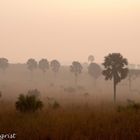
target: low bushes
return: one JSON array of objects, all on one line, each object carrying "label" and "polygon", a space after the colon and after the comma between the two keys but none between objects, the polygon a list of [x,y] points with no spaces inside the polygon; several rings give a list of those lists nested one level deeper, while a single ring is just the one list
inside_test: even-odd
[{"label": "low bushes", "polygon": [[19,96],[18,101],[14,104],[16,105],[16,109],[21,112],[34,112],[38,110],[41,110],[43,106],[43,105],[42,101],[38,98],[36,94],[32,94],[35,93],[33,92],[38,93],[37,90],[31,90],[33,91],[29,91],[27,95],[21,94]]}]

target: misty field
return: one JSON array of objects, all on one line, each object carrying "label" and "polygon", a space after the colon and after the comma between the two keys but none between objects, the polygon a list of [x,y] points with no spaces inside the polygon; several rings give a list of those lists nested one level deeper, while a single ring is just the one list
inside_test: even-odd
[{"label": "misty field", "polygon": [[76,140],[80,140],[107,139],[105,140],[112,139],[122,140],[127,139],[138,139],[140,135],[140,112],[136,112],[132,110],[122,112],[118,112],[115,107],[110,104],[103,104],[99,106],[94,106],[91,108],[87,106],[72,105],[55,110],[44,108],[43,111],[33,114],[23,114],[17,113],[10,103],[1,103],[0,120],[1,121],[0,126],[0,132],[15,132],[17,135],[17,139],[22,140]]},{"label": "misty field", "polygon": [[[0,133],[16,133],[19,140],[95,140],[109,140],[107,139],[114,140],[134,140],[140,138],[140,108],[139,104],[131,105],[131,100],[139,103],[140,101],[139,83],[140,79],[138,78],[132,81],[132,88],[130,92],[129,87],[129,83],[127,78],[117,86],[117,101],[114,105],[113,98],[113,88],[112,81],[105,81],[102,75],[97,79],[96,84],[93,78],[87,73],[87,69],[85,68],[79,77],[76,86],[73,74],[69,72],[69,66],[62,66],[58,74],[56,75],[49,70],[47,71],[45,75],[38,69],[31,74],[29,70],[26,67],[26,65],[17,64],[15,65],[10,65],[10,66],[5,73],[0,73],[1,80],[0,81],[0,89],[2,93],[2,97],[0,99]],[[34,113],[22,113],[16,110],[15,103],[20,93],[26,94],[30,89],[38,89],[40,92],[40,98],[45,106],[41,109]],[[50,100],[56,101],[59,104],[55,107],[53,107]]]}]

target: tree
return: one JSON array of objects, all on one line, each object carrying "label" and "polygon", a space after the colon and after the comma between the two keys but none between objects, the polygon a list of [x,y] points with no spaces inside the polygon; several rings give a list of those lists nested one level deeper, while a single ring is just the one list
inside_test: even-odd
[{"label": "tree", "polygon": [[[31,72],[32,73],[37,67],[37,61],[36,60],[31,58],[32,59],[28,59],[27,63],[27,67]],[[31,77],[32,79],[32,74]]]},{"label": "tree", "polygon": [[[32,94],[33,95],[27,94],[28,95],[21,94],[20,95],[17,102],[15,103],[16,107],[17,110],[21,112],[25,112],[23,113],[28,112],[34,112],[40,109],[41,110],[43,106],[43,105],[42,101],[39,100],[36,95]],[[30,93],[29,91],[28,93]]]},{"label": "tree", "polygon": [[45,71],[49,69],[49,63],[47,59],[41,59],[39,62],[39,68],[43,71],[41,72],[45,73],[47,72]]},{"label": "tree", "polygon": [[88,71],[89,75],[91,75],[95,80],[95,85],[96,87],[96,82],[100,75],[101,75],[102,71],[99,65],[95,63],[90,63],[90,65],[88,67]]},{"label": "tree", "polygon": [[78,61],[73,61],[71,67],[70,65],[70,70],[73,74],[74,72],[75,78],[75,83],[77,86],[77,80],[80,73],[81,75],[83,67],[82,66]]},{"label": "tree", "polygon": [[59,71],[61,65],[60,64],[58,60],[52,60],[50,65],[53,72],[54,72],[55,76],[56,76],[56,75]]},{"label": "tree", "polygon": [[93,63],[94,59],[94,56],[93,55],[89,55],[88,60],[88,62]]},{"label": "tree", "polygon": [[103,71],[103,75],[105,76],[105,80],[112,80],[113,78],[114,96],[114,102],[116,102],[116,87],[119,82],[127,77],[128,71],[128,67],[127,69],[128,62],[126,58],[122,58],[124,57],[119,53],[111,53],[113,54],[109,54],[107,57],[106,55],[103,65],[105,69]]},{"label": "tree", "polygon": [[9,66],[8,59],[4,58],[0,58],[0,70],[1,68],[4,72],[8,67]]}]

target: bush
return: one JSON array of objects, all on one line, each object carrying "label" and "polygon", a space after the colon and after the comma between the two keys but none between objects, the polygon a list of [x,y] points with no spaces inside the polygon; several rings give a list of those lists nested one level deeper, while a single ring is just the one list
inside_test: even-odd
[{"label": "bush", "polygon": [[16,103],[16,109],[21,112],[34,112],[40,109],[41,110],[43,106],[42,100],[41,102],[35,95],[27,95],[29,94],[25,95],[21,94],[19,97],[17,102]]},{"label": "bush", "polygon": [[47,97],[49,107],[54,108],[52,109],[56,109],[60,108],[60,104],[53,98]]},{"label": "bush", "polygon": [[56,109],[60,107],[60,104],[56,101],[54,102],[52,107],[54,108],[52,109]]},{"label": "bush", "polygon": [[127,106],[123,107],[125,106],[118,106],[117,110],[118,112],[131,110],[132,111],[136,111],[136,112],[140,110],[140,103],[136,103],[135,101],[131,100],[128,99],[127,102]]}]

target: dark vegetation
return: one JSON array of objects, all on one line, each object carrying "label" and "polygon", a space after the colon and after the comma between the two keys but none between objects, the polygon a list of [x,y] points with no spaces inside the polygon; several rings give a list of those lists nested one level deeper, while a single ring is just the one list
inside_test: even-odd
[{"label": "dark vegetation", "polygon": [[17,102],[16,103],[16,109],[21,112],[25,113],[26,112],[34,112],[38,110],[41,110],[43,106],[42,100],[41,102],[38,98],[38,93],[40,93],[36,90],[31,90],[33,91],[29,91],[27,95],[21,94],[20,94]]}]

